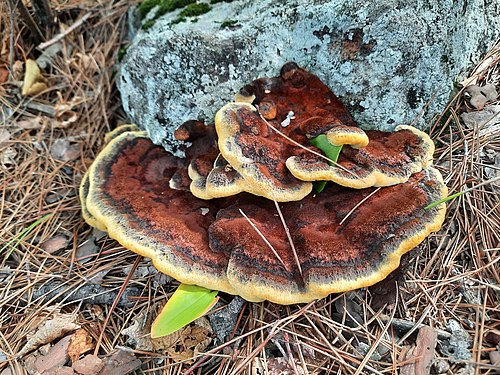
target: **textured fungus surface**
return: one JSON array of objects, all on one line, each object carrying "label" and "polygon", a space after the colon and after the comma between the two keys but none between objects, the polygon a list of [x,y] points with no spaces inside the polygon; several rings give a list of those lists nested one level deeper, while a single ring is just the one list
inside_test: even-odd
[{"label": "textured fungus surface", "polygon": [[125,132],[113,138],[101,152],[89,170],[87,188],[82,186],[83,191],[87,189],[85,206],[95,220],[106,228],[110,236],[130,250],[150,258],[159,270],[187,284],[195,284],[235,294],[225,275],[229,254],[214,252],[209,248],[207,231],[218,210],[217,203],[203,201],[195,197],[186,189],[170,189],[172,177],[179,171],[186,168],[182,160],[174,157],[166,152],[162,147],[156,146],[149,140],[144,132]]},{"label": "textured fungus surface", "polygon": [[336,165],[331,165],[326,161],[311,153],[302,153],[298,156],[289,158],[286,163],[287,167],[296,178],[305,181],[312,181],[329,180],[341,185],[354,188],[364,188],[374,186],[389,186],[404,182],[414,173],[418,172],[432,164],[434,149],[434,144],[427,134],[411,126],[398,126],[395,132],[367,131],[369,143],[366,147],[357,149],[347,146],[343,147]]},{"label": "textured fungus surface", "polygon": [[[273,202],[244,193],[230,199],[201,200],[193,196],[187,189],[185,180],[172,184],[173,175],[186,175],[187,161],[173,156],[151,142],[142,131],[126,131],[115,134],[92,165],[81,188],[85,217],[91,226],[98,223],[126,248],[151,259],[158,269],[183,283],[192,284],[240,295],[250,301],[268,300],[284,304],[307,302],[333,293],[371,285],[382,279],[399,265],[400,256],[417,245],[431,232],[439,229],[444,218],[445,204],[429,210],[423,209],[426,205],[445,196],[447,192],[439,173],[431,167],[414,175],[404,184],[380,189],[352,212],[353,208],[371,193],[373,189],[354,190],[338,186],[329,187],[317,196],[310,195],[301,201],[281,204],[281,208],[297,251],[301,272],[295,260],[291,247]],[[185,137],[194,145],[185,152],[195,160],[203,160],[213,139],[212,133],[195,122],[176,135]],[[282,261],[277,258],[255,228],[267,239]]]},{"label": "textured fungus surface", "polygon": [[[366,133],[357,127],[347,110],[326,85],[314,75],[292,63],[286,63],[278,77],[257,79],[243,88],[237,96],[238,102],[228,104],[219,110],[215,118],[215,125],[218,137],[218,146],[222,156],[211,171],[198,168],[190,168],[190,176],[193,180],[192,191],[198,197],[208,199],[229,196],[244,191],[280,202],[299,201],[311,192],[313,185],[307,181],[329,180],[347,187],[362,188],[377,186],[388,186],[407,181],[411,175],[431,164],[434,145],[426,134],[412,127],[400,126],[395,133],[372,131]],[[308,151],[305,147],[322,152],[310,145],[310,139],[324,134],[332,146],[343,146],[338,165],[333,165],[323,158]]]}]

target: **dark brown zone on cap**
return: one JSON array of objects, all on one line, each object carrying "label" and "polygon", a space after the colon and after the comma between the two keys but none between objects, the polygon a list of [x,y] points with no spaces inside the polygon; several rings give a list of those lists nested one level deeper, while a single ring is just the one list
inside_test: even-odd
[{"label": "dark brown zone on cap", "polygon": [[[258,79],[242,88],[241,94],[247,96],[255,95],[254,105],[258,107],[265,113],[270,112],[276,113],[275,118],[267,119],[271,124],[298,142],[303,143],[305,135],[310,138],[326,132],[335,126],[342,125],[358,127],[343,104],[333,93],[318,77],[299,67],[296,63],[290,62],[283,66],[279,77]],[[295,114],[288,127],[283,128],[280,123],[286,119],[290,110]],[[269,111],[270,107],[276,110]]]},{"label": "dark brown zone on cap", "polygon": [[165,152],[162,147],[153,145],[148,138],[136,138],[129,141],[114,154],[98,178],[107,182],[103,185],[104,193],[102,198],[105,199],[104,206],[116,209],[115,215],[122,217],[132,232],[151,241],[171,248],[174,256],[184,260],[188,265],[195,261],[208,269],[219,269],[221,273],[227,266],[228,254],[212,251],[208,246],[207,229],[213,221],[222,201],[204,201],[183,190],[171,190],[168,181],[180,166],[184,169],[184,162]]},{"label": "dark brown zone on cap", "polygon": [[240,127],[240,131],[235,137],[235,141],[239,146],[244,157],[252,159],[263,175],[274,180],[277,187],[289,189],[295,186],[302,186],[304,182],[296,179],[288,170],[285,163],[293,150],[285,139],[270,129],[255,111],[251,111],[246,108],[239,108],[233,115]]},{"label": "dark brown zone on cap", "polygon": [[[310,195],[299,202],[288,202],[280,205],[299,257],[304,277],[329,277],[332,281],[336,279],[353,279],[357,276],[370,273],[377,269],[405,238],[420,231],[433,213],[423,210],[426,205],[440,198],[440,190],[434,181],[427,179],[425,170],[412,176],[407,183],[381,189],[355,210],[341,226],[338,225],[354,206],[371,193],[374,189],[353,190],[336,185],[326,188],[320,195]],[[232,258],[236,260],[237,268],[244,270],[243,275],[258,275],[264,279],[271,279],[275,285],[286,283],[293,284],[301,290],[302,280],[295,263],[285,232],[276,211],[274,204],[262,199],[248,202],[242,199],[237,203],[220,211],[215,222],[209,228],[210,247],[232,252]],[[261,232],[273,246],[287,266],[287,271],[268,247],[239,211],[240,208],[257,226]]]}]

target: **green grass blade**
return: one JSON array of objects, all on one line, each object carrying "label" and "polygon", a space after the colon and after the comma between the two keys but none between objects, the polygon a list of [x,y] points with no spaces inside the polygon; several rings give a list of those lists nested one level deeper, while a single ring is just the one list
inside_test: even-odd
[{"label": "green grass blade", "polygon": [[500,176],[497,177],[486,181],[485,181],[473,187],[454,194],[448,196],[437,201],[433,202],[425,207],[424,209],[430,209],[442,203],[444,203],[450,200],[472,191],[479,188],[480,187],[496,182],[500,180]]},{"label": "green grass blade", "polygon": [[15,236],[0,249],[0,254],[6,249],[11,248],[8,252],[5,257],[8,258],[21,242],[33,231],[36,227],[44,222],[54,214],[48,214],[37,220],[26,228],[22,230],[19,234]]},{"label": "green grass blade", "polygon": [[193,285],[181,284],[168,301],[153,323],[151,330],[151,337],[154,338],[165,336],[174,332],[180,329],[198,318],[202,316],[214,306],[218,299],[216,296],[218,292],[209,290],[205,288]]},{"label": "green grass blade", "polygon": [[437,206],[442,203],[444,203],[453,199],[457,197],[466,193],[466,191],[462,191],[448,196],[432,203],[426,206],[424,209],[427,210]]}]

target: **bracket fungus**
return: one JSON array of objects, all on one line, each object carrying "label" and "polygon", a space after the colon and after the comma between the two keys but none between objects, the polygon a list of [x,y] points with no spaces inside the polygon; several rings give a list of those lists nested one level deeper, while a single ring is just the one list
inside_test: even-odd
[{"label": "bracket fungus", "polygon": [[[256,80],[241,91],[238,103],[227,104],[217,115],[215,127],[198,121],[185,122],[175,133],[175,138],[190,143],[185,152],[186,158],[178,158],[152,143],[144,132],[131,125],[120,127],[107,136],[107,146],[101,151],[83,179],[80,189],[83,216],[89,224],[103,230],[127,248],[152,260],[157,269],[185,284],[192,284],[241,296],[250,301],[267,300],[282,304],[302,303],[325,297],[329,294],[369,286],[383,279],[399,265],[400,257],[441,227],[445,213],[444,203],[426,210],[429,204],[446,197],[447,191],[440,173],[431,166],[433,145],[428,136],[412,127],[403,127],[393,133],[360,130],[345,109],[318,78],[293,64],[286,64],[278,78]],[[338,168],[294,143],[304,144],[320,134],[325,134],[343,146]],[[298,172],[324,179],[329,172],[339,184],[329,184],[321,194],[310,194],[312,183],[296,177]],[[284,138],[273,129],[280,129],[288,138]],[[266,168],[255,161],[267,160]]]},{"label": "bracket fungus", "polygon": [[[357,126],[347,110],[329,88],[314,75],[292,63],[288,63],[282,69],[279,77],[258,79],[243,88],[237,96],[237,102],[228,104],[219,110],[215,118],[215,126],[218,137],[218,146],[223,159],[227,162],[225,168],[217,164],[208,174],[190,172],[197,188],[192,190],[193,194],[204,199],[218,198],[244,191],[280,202],[297,201],[302,199],[312,191],[311,181],[332,181],[338,184],[358,189],[376,186],[388,186],[407,181],[410,176],[431,164],[434,146],[427,134],[409,126],[400,126],[395,133],[375,131],[364,131]],[[323,134],[332,146],[343,146],[338,163],[333,163],[319,153],[310,141]],[[229,167],[236,171],[228,176]]]}]

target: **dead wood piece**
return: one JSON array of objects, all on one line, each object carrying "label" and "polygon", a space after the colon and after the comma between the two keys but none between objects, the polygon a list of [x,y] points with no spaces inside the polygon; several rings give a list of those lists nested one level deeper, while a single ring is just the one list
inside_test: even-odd
[{"label": "dead wood piece", "polygon": [[[57,302],[63,301],[68,302],[73,302],[82,301],[86,303],[97,304],[112,305],[118,293],[119,288],[113,287],[107,287],[96,284],[86,284],[76,288],[68,288],[68,286],[58,282],[51,282],[33,291],[32,299],[44,298],[47,299],[53,299]],[[134,304],[134,297],[139,297],[143,291],[139,288],[131,286],[125,289],[117,305],[119,306],[128,307]]]},{"label": "dead wood piece", "polygon": [[434,351],[437,340],[437,334],[433,328],[426,326],[420,328],[416,341],[416,347],[405,347],[400,354],[400,362],[407,362],[401,367],[400,374],[403,375],[424,375],[428,374],[431,365],[434,358]]}]

